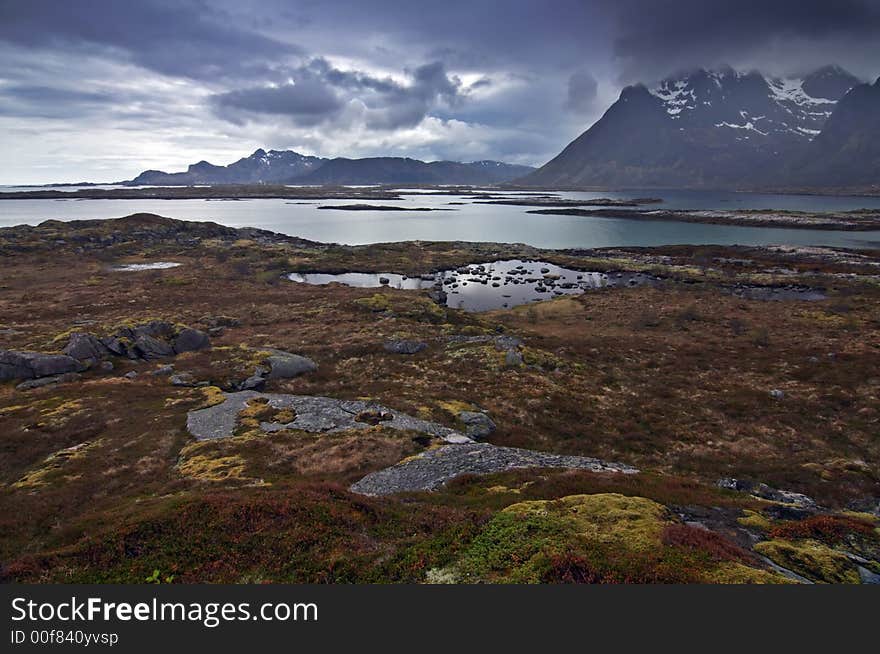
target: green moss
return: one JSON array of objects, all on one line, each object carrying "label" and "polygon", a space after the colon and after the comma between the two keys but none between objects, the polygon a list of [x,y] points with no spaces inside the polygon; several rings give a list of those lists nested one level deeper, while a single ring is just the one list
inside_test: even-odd
[{"label": "green moss", "polygon": [[[637,582],[642,583],[782,583],[786,581],[781,575],[751,566],[746,558],[740,559],[734,554],[720,555],[736,550],[733,544],[726,545],[719,535],[692,543],[667,540],[668,531],[690,529],[677,522],[664,506],[647,498],[609,493],[588,495],[573,495],[554,500],[538,500],[516,503],[497,513],[473,540],[457,564],[450,570],[442,570],[444,578],[454,573],[464,582],[483,581],[502,583],[580,582],[603,583]],[[498,487],[497,492],[509,493],[511,489]]]},{"label": "green moss", "polygon": [[477,408],[471,403],[458,400],[442,400],[437,402],[440,407],[451,414],[455,417],[463,411],[473,411]]},{"label": "green moss", "polygon": [[772,527],[772,522],[760,513],[752,510],[747,509],[743,511],[743,516],[737,519],[738,523],[744,526],[762,531],[766,531]]},{"label": "green moss", "polygon": [[727,584],[779,584],[796,583],[778,574],[748,566],[737,562],[722,562],[713,570],[708,571],[703,579],[708,583]]},{"label": "green moss", "polygon": [[861,582],[856,568],[845,555],[815,540],[791,540],[775,539],[756,544],[754,549],[778,564],[814,581],[825,583],[844,583],[857,584]]},{"label": "green moss", "polygon": [[359,298],[354,301],[357,305],[370,311],[377,312],[387,311],[391,309],[391,304],[387,295],[379,293],[377,293],[369,297]]},{"label": "green moss", "polygon": [[540,368],[543,370],[553,370],[566,367],[565,361],[543,350],[529,347],[523,347],[522,352],[523,360],[526,365]]},{"label": "green moss", "polygon": [[65,464],[70,461],[81,458],[91,449],[102,441],[98,440],[93,442],[86,442],[54,452],[43,460],[41,464],[12,485],[15,489],[34,489],[45,485],[54,478],[54,473],[62,471]]},{"label": "green moss", "polygon": [[226,401],[226,395],[219,387],[213,386],[206,386],[198,389],[203,396],[203,400],[200,404],[198,408],[207,408],[221,404]]},{"label": "green moss", "polygon": [[83,331],[82,327],[76,327],[64,331],[55,336],[49,344],[50,347],[60,349],[68,343],[72,334]]},{"label": "green moss", "polygon": [[192,279],[179,276],[161,276],[154,281],[155,284],[167,286],[186,286],[192,284]]},{"label": "green moss", "polygon": [[183,476],[204,481],[214,482],[227,481],[231,479],[244,479],[245,460],[240,456],[236,455],[220,457],[212,457],[204,455],[197,455],[178,463],[178,470]]},{"label": "green moss", "polygon": [[461,578],[465,581],[484,580],[498,582],[521,583],[540,583],[547,552],[556,550],[574,533],[570,521],[561,516],[535,512],[520,513],[516,511],[502,511],[493,518],[485,528],[472,542],[465,556],[458,566]]},{"label": "green moss", "polygon": [[573,545],[588,543],[592,548],[602,549],[607,548],[638,553],[658,547],[667,512],[663,506],[645,498],[608,494],[567,496],[555,501],[542,500],[522,502],[509,506],[494,517],[480,535],[475,538],[459,567],[464,579],[480,579],[518,583],[538,583],[542,580],[552,559],[567,552]]}]

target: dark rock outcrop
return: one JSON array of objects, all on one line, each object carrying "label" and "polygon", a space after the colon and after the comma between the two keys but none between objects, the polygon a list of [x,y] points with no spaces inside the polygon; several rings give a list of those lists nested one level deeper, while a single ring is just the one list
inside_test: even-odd
[{"label": "dark rock outcrop", "polygon": [[23,391],[55,384],[77,381],[81,378],[81,374],[72,372],[63,374],[27,380],[17,385],[15,390]]},{"label": "dark rock outcrop", "polygon": [[174,339],[172,345],[175,353],[180,354],[185,352],[202,350],[210,347],[210,340],[204,332],[188,327],[181,330]]},{"label": "dark rock outcrop", "polygon": [[0,381],[21,380],[34,379],[83,371],[84,365],[74,358],[63,354],[47,354],[35,352],[6,350],[0,350]]},{"label": "dark rock outcrop", "polygon": [[66,354],[91,366],[109,356],[123,357],[135,360],[153,360],[171,357],[186,352],[210,348],[210,339],[204,332],[190,327],[181,327],[162,320],[153,320],[148,322],[120,327],[113,334],[100,338],[90,333],[73,333],[64,349]]},{"label": "dark rock outcrop", "polygon": [[136,338],[131,347],[128,351],[131,358],[150,360],[164,358],[174,356],[175,352],[172,346],[167,342],[146,334],[142,334]]},{"label": "dark rock outcrop", "polygon": [[62,351],[66,355],[83,362],[90,366],[95,365],[111,353],[106,346],[94,335],[82,332],[72,333],[68,343]]}]

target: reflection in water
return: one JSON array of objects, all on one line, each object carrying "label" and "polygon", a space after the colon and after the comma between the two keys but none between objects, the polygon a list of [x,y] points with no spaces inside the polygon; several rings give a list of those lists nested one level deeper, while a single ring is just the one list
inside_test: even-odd
[{"label": "reflection in water", "polygon": [[151,270],[160,270],[173,268],[183,265],[179,263],[162,261],[158,262],[137,264],[124,264],[113,266],[112,270],[117,271],[126,271],[131,272]]},{"label": "reflection in water", "polygon": [[449,307],[473,311],[482,311],[506,308],[560,296],[580,294],[587,290],[608,287],[624,287],[659,283],[659,278],[640,273],[618,272],[611,273],[576,271],[545,262],[514,259],[466,266],[433,274],[411,277],[389,273],[362,273],[356,272],[337,274],[309,273],[293,273],[287,276],[291,281],[319,285],[339,283],[355,287],[377,288],[382,287],[413,290],[429,289],[435,292],[435,296]]}]

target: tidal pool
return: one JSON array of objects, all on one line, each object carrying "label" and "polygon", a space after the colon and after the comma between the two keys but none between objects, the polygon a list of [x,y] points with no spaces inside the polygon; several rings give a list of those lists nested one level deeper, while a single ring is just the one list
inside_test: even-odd
[{"label": "tidal pool", "polygon": [[182,265],[181,263],[160,261],[158,262],[131,264],[122,264],[113,266],[112,270],[116,271],[129,272],[152,270],[163,270],[177,267]]},{"label": "tidal pool", "polygon": [[449,307],[472,311],[484,311],[506,308],[566,295],[576,295],[589,290],[610,287],[627,287],[660,283],[660,278],[641,273],[625,272],[593,272],[568,269],[547,262],[514,259],[470,265],[414,277],[390,273],[369,273],[353,272],[337,274],[315,273],[292,273],[287,276],[293,282],[321,285],[339,283],[354,287],[373,288],[383,287],[409,290],[430,289],[437,300]]}]

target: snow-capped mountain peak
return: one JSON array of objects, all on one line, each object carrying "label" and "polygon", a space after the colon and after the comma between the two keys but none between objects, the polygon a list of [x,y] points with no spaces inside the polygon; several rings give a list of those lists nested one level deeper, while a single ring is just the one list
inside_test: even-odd
[{"label": "snow-capped mountain peak", "polygon": [[[724,187],[735,185],[759,186],[770,182],[795,184],[796,180],[841,185],[864,179],[876,181],[880,147],[880,80],[876,86],[865,84],[838,66],[827,66],[805,75],[774,77],[755,71],[743,72],[727,67],[715,70],[700,69],[673,76],[652,85],[637,84],[624,88],[619,98],[596,123],[568,145],[559,155],[526,179],[527,184],[551,186],[608,185],[640,188],[685,186]],[[835,161],[833,171],[824,161]]]},{"label": "snow-capped mountain peak", "polygon": [[677,122],[680,130],[712,127],[733,130],[738,140],[759,137],[775,137],[809,139],[818,134],[839,99],[860,80],[838,67],[828,66],[801,77],[769,78],[756,71],[740,72],[727,67],[716,70],[698,70],[662,80],[648,91],[660,101],[669,119]]}]

